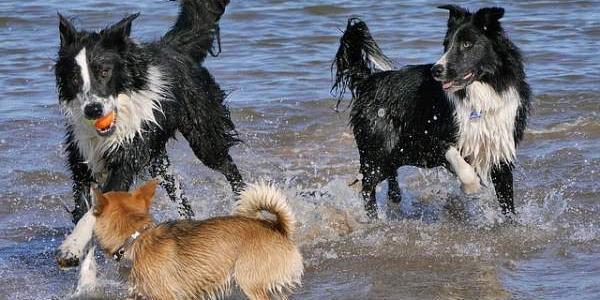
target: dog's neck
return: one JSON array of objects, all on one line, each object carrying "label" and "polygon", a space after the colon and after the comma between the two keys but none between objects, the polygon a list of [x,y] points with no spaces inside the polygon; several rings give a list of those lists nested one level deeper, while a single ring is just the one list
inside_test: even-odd
[{"label": "dog's neck", "polygon": [[99,242],[102,247],[107,254],[111,255],[121,247],[131,235],[145,227],[153,227],[154,222],[150,216],[132,216],[118,217],[113,215],[105,217],[109,218],[108,224],[98,220],[96,224],[95,232]]},{"label": "dog's neck", "polygon": [[144,233],[148,230],[154,227],[154,222],[149,222],[151,223],[146,223],[143,227],[137,230],[126,239],[123,243],[113,254],[113,258],[117,261],[121,261],[126,255],[127,251],[129,251],[138,238]]}]

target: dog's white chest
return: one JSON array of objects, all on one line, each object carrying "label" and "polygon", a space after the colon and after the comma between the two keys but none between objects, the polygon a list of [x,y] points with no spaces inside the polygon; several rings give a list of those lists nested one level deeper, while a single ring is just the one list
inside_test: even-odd
[{"label": "dog's white chest", "polygon": [[479,82],[475,82],[466,88],[466,98],[461,100],[454,95],[448,95],[455,105],[455,121],[459,127],[457,147],[463,157],[469,160],[482,179],[488,181],[491,167],[502,162],[512,162],[516,156],[514,133],[516,116],[520,103],[520,97],[517,91],[512,87],[500,95],[489,85]]}]

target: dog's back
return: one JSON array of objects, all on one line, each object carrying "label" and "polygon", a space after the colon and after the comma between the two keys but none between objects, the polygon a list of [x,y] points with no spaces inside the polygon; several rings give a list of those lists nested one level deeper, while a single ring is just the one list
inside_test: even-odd
[{"label": "dog's back", "polygon": [[[181,221],[164,223],[151,230],[138,240],[132,249],[133,266],[130,279],[139,292],[153,299],[190,299],[200,296],[210,298],[228,293],[232,278],[236,281],[244,293],[252,299],[268,299],[269,295],[283,295],[290,289],[300,284],[303,267],[301,254],[289,237],[294,227],[294,219],[286,204],[282,194],[270,186],[256,185],[249,188],[243,193],[233,216],[214,218],[202,221]],[[259,213],[263,209],[277,216],[274,222],[260,218]]]}]

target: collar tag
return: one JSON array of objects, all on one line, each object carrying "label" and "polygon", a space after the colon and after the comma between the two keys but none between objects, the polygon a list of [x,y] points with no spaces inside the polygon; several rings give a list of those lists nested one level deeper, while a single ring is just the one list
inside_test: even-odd
[{"label": "collar tag", "polygon": [[483,113],[484,112],[472,111],[469,116],[469,120],[473,120],[480,119],[482,117]]}]

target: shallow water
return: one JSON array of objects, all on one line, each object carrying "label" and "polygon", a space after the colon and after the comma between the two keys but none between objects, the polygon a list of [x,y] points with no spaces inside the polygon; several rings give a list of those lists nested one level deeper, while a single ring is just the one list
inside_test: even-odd
[{"label": "shallow water", "polygon": [[[600,3],[592,1],[559,1],[496,2],[507,9],[503,25],[525,54],[529,80],[534,92],[534,110],[527,133],[519,149],[516,176],[516,203],[519,217],[508,223],[498,216],[492,191],[487,190],[480,198],[464,197],[455,178],[443,169],[425,170],[403,167],[398,174],[404,200],[400,205],[385,204],[386,183],[379,188],[382,221],[367,223],[357,191],[347,185],[358,173],[358,155],[347,122],[347,113],[335,113],[329,90],[331,84],[330,63],[348,16],[361,16],[369,25],[381,48],[400,65],[411,63],[431,63],[440,56],[447,14],[428,1],[233,1],[221,22],[223,53],[217,58],[209,58],[207,65],[224,89],[230,91],[229,102],[233,117],[245,142],[233,149],[233,156],[248,182],[266,177],[284,188],[301,225],[296,237],[306,259],[306,277],[293,299],[600,299],[600,204],[599,200],[600,144],[600,61],[596,53],[600,45]],[[64,122],[57,105],[52,68],[58,42],[56,11],[75,17],[77,26],[100,29],[130,12],[142,12],[133,29],[135,39],[148,40],[162,35],[178,11],[175,4],[157,0],[132,3],[121,1],[21,1],[7,0],[0,2],[0,139],[0,270],[0,299],[62,299],[73,293],[77,279],[76,270],[59,271],[53,259],[54,250],[72,226],[63,205],[71,206],[70,181],[61,146]],[[226,180],[197,161],[183,140],[169,146],[178,173],[183,177],[197,215],[202,218],[228,213],[232,200]],[[107,299],[123,293],[112,264],[100,261],[100,272]],[[177,217],[174,207],[161,192],[155,212],[159,220]],[[495,2],[470,2],[463,3],[472,9]]]}]

